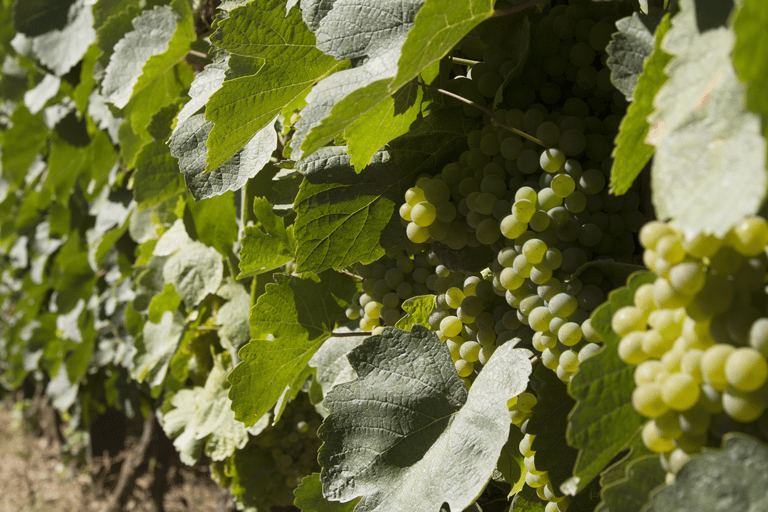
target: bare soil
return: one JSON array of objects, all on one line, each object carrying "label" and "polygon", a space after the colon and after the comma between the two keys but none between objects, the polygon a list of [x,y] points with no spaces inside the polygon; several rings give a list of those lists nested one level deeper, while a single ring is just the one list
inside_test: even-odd
[{"label": "bare soil", "polygon": [[[57,441],[43,435],[39,427],[24,418],[9,401],[1,401],[0,406],[0,512],[102,512],[107,506],[122,462],[128,459],[132,444],[113,456],[92,457],[85,465],[75,457],[65,460]],[[204,467],[193,468],[169,463],[160,477],[149,468],[165,465],[150,461],[141,468],[121,510],[140,512],[224,512],[232,510],[228,493],[213,482]],[[158,497],[156,478],[162,478],[161,492]]]}]

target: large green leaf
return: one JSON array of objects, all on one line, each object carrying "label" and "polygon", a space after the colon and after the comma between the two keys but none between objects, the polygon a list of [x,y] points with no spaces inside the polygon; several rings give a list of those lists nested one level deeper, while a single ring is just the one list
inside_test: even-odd
[{"label": "large green leaf", "polygon": [[733,53],[733,62],[741,80],[747,83],[746,103],[748,108],[762,116],[766,136],[768,136],[768,97],[765,93],[768,86],[768,34],[765,29],[768,24],[768,3],[758,0],[742,0],[739,4],[739,9],[734,20],[733,27],[736,37]]},{"label": "large green leaf", "polygon": [[619,195],[627,192],[652,155],[655,148],[645,141],[649,128],[647,118],[653,111],[653,98],[667,79],[663,69],[672,57],[661,49],[661,42],[670,27],[670,18],[667,14],[656,29],[653,53],[645,61],[643,71],[638,78],[637,85],[633,92],[633,100],[620,124],[613,155],[614,159],[612,167],[610,184],[615,194]]},{"label": "large green leaf", "polygon": [[323,497],[319,473],[314,473],[303,479],[301,483],[294,492],[295,498],[294,505],[299,508],[302,512],[353,512],[357,504],[358,500],[354,500],[346,503],[330,502]]},{"label": "large green leaf", "polygon": [[269,160],[277,145],[277,134],[273,127],[274,120],[262,128],[236,153],[228,160],[212,171],[206,173],[206,162],[208,153],[207,142],[214,123],[205,119],[205,115],[201,111],[212,95],[221,88],[228,68],[226,53],[207,66],[195,79],[189,91],[190,99],[179,113],[176,126],[170,140],[171,155],[179,159],[179,166],[189,189],[197,200],[203,199],[241,188],[247,180],[255,176]]},{"label": "large green leaf", "polygon": [[[59,76],[65,75],[74,66],[80,61],[96,38],[96,32],[93,26],[94,20],[92,12],[92,2],[84,0],[78,0],[69,7],[65,26],[53,29],[36,37],[31,40],[33,52],[40,62]],[[27,3],[26,0],[17,4]]]},{"label": "large green leaf", "polygon": [[651,491],[665,483],[666,472],[661,465],[660,456],[645,447],[638,431],[629,446],[630,450],[624,457],[602,473],[600,479],[602,500],[594,512],[640,512],[648,501]]},{"label": "large green leaf", "polygon": [[578,401],[570,415],[566,433],[569,444],[580,449],[573,472],[573,476],[560,488],[568,494],[573,495],[583,490],[628,443],[643,422],[642,416],[636,412],[631,402],[631,395],[634,388],[634,367],[626,364],[619,358],[617,350],[619,338],[611,329],[611,319],[615,311],[624,306],[632,304],[635,290],[642,284],[652,282],[656,278],[652,273],[644,272],[633,275],[628,281],[628,286],[612,292],[609,296],[608,302],[597,308],[592,315],[592,324],[604,341],[604,347],[600,352],[581,363],[569,386],[569,392]]},{"label": "large green leaf", "polygon": [[237,419],[250,427],[275,404],[285,391],[307,367],[309,361],[325,340],[329,338],[338,321],[345,318],[346,301],[354,294],[355,287],[351,278],[332,272],[317,276],[311,275],[301,278],[280,274],[275,275],[276,283],[267,285],[266,290],[251,310],[250,322],[252,340],[240,350],[239,356],[243,360],[228,376],[232,385],[230,396]]},{"label": "large green leaf", "polygon": [[75,0],[25,0],[14,2],[14,28],[19,32],[29,36],[37,36],[52,30],[58,30],[62,29],[66,26],[68,18],[68,12]]},{"label": "large green leaf", "polygon": [[536,436],[531,447],[536,453],[534,457],[536,469],[547,472],[554,488],[558,494],[561,484],[573,475],[573,468],[577,455],[577,451],[566,443],[564,433],[568,424],[568,416],[573,406],[573,401],[568,395],[566,386],[557,376],[554,372],[539,364],[533,374],[534,382],[538,383],[537,395],[538,401],[528,422],[526,432]]},{"label": "large green leaf", "polygon": [[716,26],[703,32],[699,32],[697,7],[694,0],[680,0],[680,12],[672,19],[672,26],[662,42],[662,49],[673,56],[665,71],[670,76],[655,98],[656,110],[651,117],[651,129],[646,140],[656,146],[652,172],[652,197],[658,218],[672,218],[688,238],[704,232],[722,236],[743,217],[757,213],[764,201],[768,184],[766,172],[766,142],[762,134],[761,118],[745,108],[746,85],[738,79],[731,58],[735,35],[727,26]]},{"label": "large green leaf", "polygon": [[205,118],[214,124],[206,141],[207,148],[206,169],[212,171],[219,168],[242,148],[261,130],[271,125],[278,114],[288,105],[301,100],[315,83],[323,77],[347,65],[323,54],[315,45],[315,37],[302,22],[300,9],[292,7],[287,14],[284,0],[258,0],[230,10],[218,23],[217,30],[211,37],[213,43],[231,54],[227,76],[220,89],[213,93],[207,104]]},{"label": "large green leaf", "polygon": [[400,329],[409,330],[415,325],[420,325],[429,328],[429,323],[428,321],[430,313],[435,309],[435,295],[424,295],[412,297],[404,301],[401,306],[403,310],[406,314],[396,322],[395,326]]},{"label": "large green leaf", "polygon": [[367,0],[362,2],[339,0],[330,4],[321,0],[307,3],[318,8],[310,24],[317,37],[319,49],[339,59],[361,59],[362,63],[347,70],[339,71],[319,82],[307,96],[301,119],[296,123],[297,135],[291,144],[293,157],[297,159],[316,151],[363,117],[378,115],[379,105],[433,63],[443,57],[468,32],[477,24],[491,16],[493,2],[489,0],[412,0],[408,2]]},{"label": "large green leaf", "polygon": [[131,370],[131,377],[138,382],[148,382],[152,390],[153,396],[158,396],[162,390],[162,386],[165,381],[170,362],[178,347],[184,329],[183,320],[180,314],[167,311],[163,314],[160,323],[146,322],[142,336],[136,340],[136,353],[133,360],[134,366]]},{"label": "large green leaf", "polygon": [[361,496],[356,512],[380,511],[401,512],[416,510],[439,512],[446,502],[451,510],[463,510],[474,502],[489,480],[508,436],[510,425],[506,402],[526,388],[531,370],[530,352],[507,344],[500,347],[478,376],[468,394],[456,371],[447,349],[428,329],[416,325],[411,332],[388,328],[380,335],[370,337],[347,355],[359,378],[354,381],[334,387],[324,402],[330,413],[317,433],[324,442],[319,452],[323,493],[327,499],[345,502]]},{"label": "large green leaf", "polygon": [[332,147],[324,148],[300,162],[298,168],[306,175],[293,206],[297,214],[294,231],[297,242],[297,266],[299,271],[346,267],[356,262],[369,263],[381,257],[390,238],[389,249],[398,247],[391,240],[399,240],[400,246],[405,243],[404,230],[397,215],[392,215],[403,201],[404,194],[420,173],[435,174],[446,159],[460,151],[466,145],[466,134],[474,124],[450,112],[440,111],[422,120],[411,132],[391,142],[386,150],[377,153],[372,163],[359,174],[354,171],[345,147]]},{"label": "large green leaf", "polygon": [[262,198],[256,198],[254,202],[254,211],[262,229],[256,226],[249,226],[245,228],[245,235],[242,239],[242,245],[240,253],[240,274],[236,277],[239,279],[256,275],[273,270],[292,260],[296,249],[296,242],[293,236],[293,226],[286,227],[283,218],[276,215],[268,201]]},{"label": "large green leaf", "polygon": [[190,6],[186,0],[172,0],[171,5],[157,6],[144,12],[132,21],[134,30],[125,35],[116,45],[107,67],[102,85],[103,93],[107,100],[119,108],[125,107],[134,95],[149,85],[159,76],[174,66],[187,54],[190,42],[196,39]]},{"label": "large green leaf", "polygon": [[217,250],[195,241],[187,243],[168,259],[163,268],[163,277],[167,283],[172,283],[188,308],[198,305],[209,293],[215,293],[221,283],[223,276],[223,266],[222,257]]},{"label": "large green leaf", "polygon": [[677,512],[709,511],[715,512],[752,511],[765,511],[768,503],[768,445],[744,434],[734,433],[723,436],[723,450],[705,449],[701,455],[696,456],[681,468],[676,475],[674,483],[655,494],[652,499],[648,512],[665,512],[673,510]]},{"label": "large green leaf", "polygon": [[634,91],[638,83],[638,77],[643,71],[645,62],[654,51],[654,35],[664,15],[662,10],[653,10],[648,14],[640,12],[635,12],[630,16],[620,19],[616,23],[619,32],[613,34],[611,41],[606,49],[609,56],[607,64],[611,71],[611,81],[626,97],[628,101],[632,101]]}]

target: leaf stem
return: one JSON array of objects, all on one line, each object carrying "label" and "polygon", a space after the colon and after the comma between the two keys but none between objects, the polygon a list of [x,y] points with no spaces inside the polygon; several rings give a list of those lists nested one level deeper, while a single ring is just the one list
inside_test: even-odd
[{"label": "leaf stem", "polygon": [[499,127],[510,131],[522,137],[543,147],[546,147],[544,143],[538,139],[524,132],[513,127],[508,126],[499,120],[493,111],[485,107],[479,105],[459,95],[441,88],[440,88],[423,83],[416,80],[411,81],[417,85],[422,86],[436,91],[440,93],[458,100],[479,109],[490,116],[492,124]]},{"label": "leaf stem", "polygon": [[454,63],[462,65],[472,66],[476,64],[480,63],[480,61],[474,60],[458,57],[452,56],[448,56],[449,59]]},{"label": "leaf stem", "polygon": [[517,13],[530,7],[548,0],[529,0],[526,2],[524,2],[509,8],[497,10],[493,13],[492,17],[497,17],[509,15]]},{"label": "leaf stem", "polygon": [[213,60],[211,56],[205,53],[190,49],[189,51],[188,49],[188,55],[191,55],[200,58],[208,60]]},{"label": "leaf stem", "polygon": [[364,279],[363,277],[352,272],[346,269],[341,269],[339,272],[355,278],[356,280],[363,281]]}]

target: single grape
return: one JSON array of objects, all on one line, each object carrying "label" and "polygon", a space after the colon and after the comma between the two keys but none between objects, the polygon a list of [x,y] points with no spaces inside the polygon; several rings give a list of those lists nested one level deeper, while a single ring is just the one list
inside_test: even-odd
[{"label": "single grape", "polygon": [[548,173],[555,173],[561,170],[566,160],[565,154],[560,149],[552,148],[542,152],[539,161],[541,168]]},{"label": "single grape", "polygon": [[641,414],[649,418],[655,418],[660,416],[669,410],[669,405],[664,401],[662,396],[663,390],[661,386],[655,383],[644,383],[639,385],[633,390],[631,399],[633,407]]},{"label": "single grape", "polygon": [[673,373],[666,378],[661,384],[661,392],[663,401],[672,409],[679,411],[684,411],[689,409],[695,405],[699,397],[700,389],[693,377],[685,373]]},{"label": "single grape", "polygon": [[724,370],[725,376],[729,384],[740,391],[753,391],[762,387],[768,377],[768,364],[762,354],[756,350],[750,347],[742,347],[735,350],[729,354],[726,360]]},{"label": "single grape", "polygon": [[705,350],[700,362],[702,375],[706,383],[710,384],[713,388],[719,391],[725,390],[728,385],[728,381],[725,372],[726,361],[733,351],[736,350],[733,346],[725,344],[717,344]]}]

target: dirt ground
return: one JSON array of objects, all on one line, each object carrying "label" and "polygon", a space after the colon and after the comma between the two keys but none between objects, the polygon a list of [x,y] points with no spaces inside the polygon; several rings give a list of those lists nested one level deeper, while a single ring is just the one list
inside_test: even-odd
[{"label": "dirt ground", "polygon": [[[0,402],[0,512],[102,512],[109,500],[110,488],[100,488],[87,467],[82,467],[74,461],[65,462],[58,448],[35,432],[35,428],[27,422],[20,421],[20,415],[7,400]],[[140,512],[222,512],[230,510],[227,494],[200,469],[183,467],[172,467],[169,473],[169,487],[164,497],[162,510],[155,506],[151,496],[152,475],[146,472],[136,479],[136,483],[122,510]],[[106,461],[98,460],[92,466],[99,464],[103,470]],[[113,461],[108,464],[119,464],[120,455]]]}]

